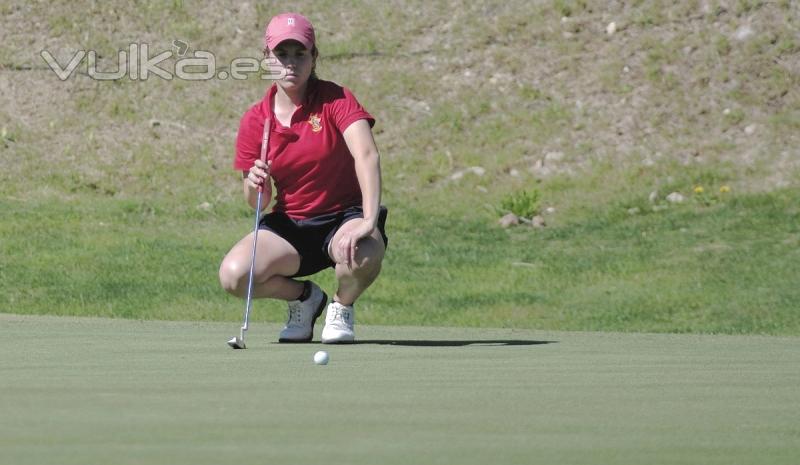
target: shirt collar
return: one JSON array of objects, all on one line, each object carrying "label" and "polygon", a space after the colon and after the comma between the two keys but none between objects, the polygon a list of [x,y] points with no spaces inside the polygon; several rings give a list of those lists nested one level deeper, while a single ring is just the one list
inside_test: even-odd
[{"label": "shirt collar", "polygon": [[[307,84],[305,99],[303,103],[300,107],[301,111],[305,110],[308,107],[312,106],[311,104],[317,99],[319,84],[319,79],[310,78]],[[272,117],[274,117],[273,110],[272,112],[274,97],[278,89],[277,83],[273,83],[267,91],[267,94],[265,99],[266,109]]]}]

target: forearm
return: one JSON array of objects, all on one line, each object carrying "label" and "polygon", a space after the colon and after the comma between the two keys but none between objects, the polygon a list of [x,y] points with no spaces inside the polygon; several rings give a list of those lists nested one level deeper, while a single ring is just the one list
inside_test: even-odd
[{"label": "forearm", "polygon": [[362,204],[365,220],[369,221],[373,226],[377,225],[381,195],[381,181],[380,158],[377,150],[371,150],[355,158],[355,170],[362,194]]},{"label": "forearm", "polygon": [[381,181],[380,156],[372,135],[371,128],[367,120],[361,119],[351,124],[343,133],[345,141],[354,159],[356,175],[362,195],[362,203],[364,218],[374,229],[377,225],[381,196]]}]

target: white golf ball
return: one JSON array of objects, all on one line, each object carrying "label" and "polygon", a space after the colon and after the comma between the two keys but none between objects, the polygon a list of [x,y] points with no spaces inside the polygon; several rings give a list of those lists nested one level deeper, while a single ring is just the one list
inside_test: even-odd
[{"label": "white golf ball", "polygon": [[314,355],[313,359],[315,364],[320,365],[327,365],[329,361],[329,356],[327,352],[325,351],[317,351]]}]

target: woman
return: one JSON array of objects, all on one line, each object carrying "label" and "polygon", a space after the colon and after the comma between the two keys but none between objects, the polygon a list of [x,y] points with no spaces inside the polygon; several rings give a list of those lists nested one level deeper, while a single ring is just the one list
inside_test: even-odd
[{"label": "woman", "polygon": [[[244,195],[251,207],[256,208],[257,191],[261,186],[267,199],[271,196],[273,182],[276,190],[274,209],[260,219],[252,297],[282,299],[288,302],[288,320],[279,337],[279,342],[307,342],[312,340],[314,324],[329,298],[312,280],[297,280],[333,266],[339,285],[327,307],[325,324],[321,337],[322,343],[346,343],[354,341],[354,302],[379,275],[387,240],[384,230],[387,210],[380,205],[381,183],[379,156],[371,131],[374,119],[347,89],[316,77],[315,66],[318,55],[313,26],[304,16],[294,13],[283,13],[271,19],[265,33],[265,56],[279,63],[286,74],[269,88],[264,99],[247,110],[241,120],[236,144],[235,169],[242,171]],[[222,286],[228,292],[240,297],[246,297],[252,245],[252,232],[235,245],[223,259],[219,273]],[[267,162],[259,160],[265,124],[269,124]]]}]

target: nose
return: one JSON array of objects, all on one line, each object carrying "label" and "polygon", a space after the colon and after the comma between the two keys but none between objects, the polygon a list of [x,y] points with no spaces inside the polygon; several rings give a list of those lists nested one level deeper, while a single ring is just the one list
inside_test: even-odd
[{"label": "nose", "polygon": [[290,56],[286,56],[282,61],[285,67],[296,67],[299,61],[299,57]]}]

